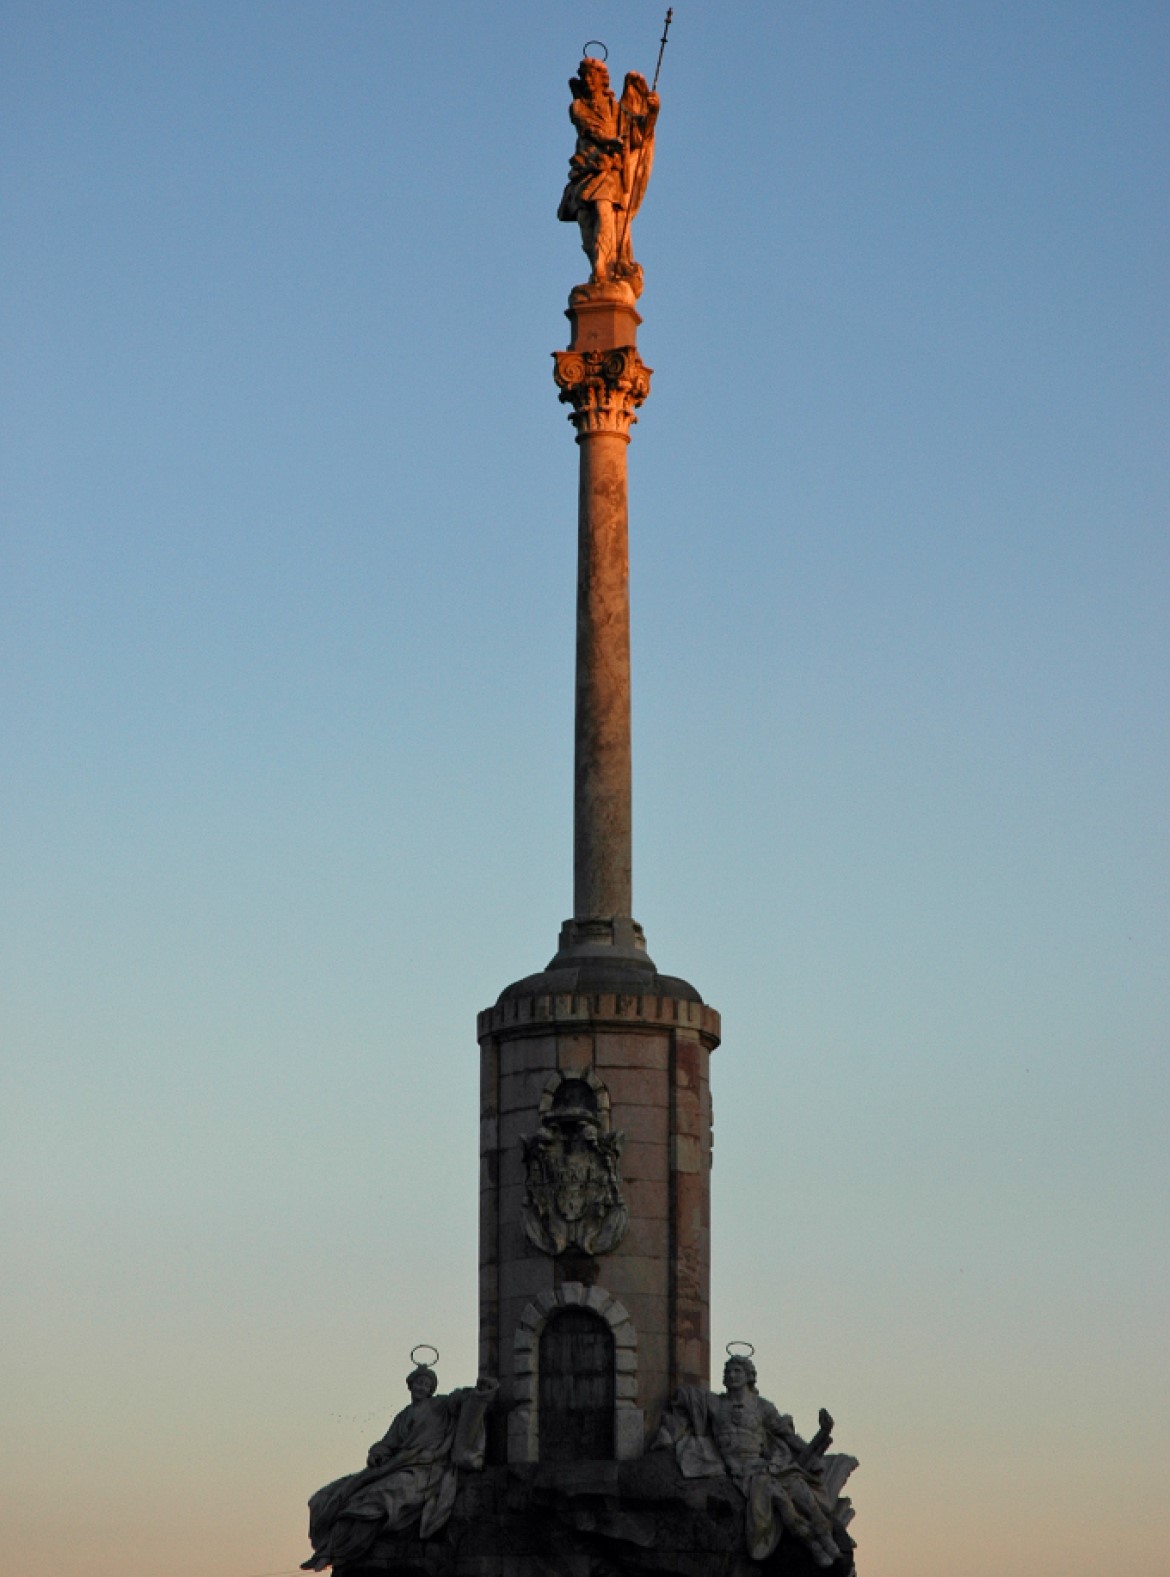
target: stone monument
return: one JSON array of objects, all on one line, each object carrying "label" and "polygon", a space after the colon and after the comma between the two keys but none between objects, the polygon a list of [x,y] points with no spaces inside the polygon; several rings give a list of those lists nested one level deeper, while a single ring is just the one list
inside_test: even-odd
[{"label": "stone monument", "polygon": [[641,75],[629,72],[616,99],[604,61],[587,54],[570,83],[576,143],[557,217],[578,223],[591,277],[569,293],[569,348],[554,353],[554,377],[579,447],[573,909],[547,967],[510,984],[479,1018],[481,1114],[479,1373],[477,1388],[441,1397],[426,1366],[408,1378],[412,1401],[370,1451],[367,1468],[328,1485],[311,1499],[312,1571],[332,1566],[337,1577],[616,1577],[637,1573],[716,1577],[853,1571],[849,1504],[840,1491],[855,1459],[828,1453],[832,1421],[825,1411],[810,1442],[758,1390],[750,1353],[729,1357],[720,1394],[709,1391],[710,1181],[713,1121],[707,1064],[720,1039],[720,1017],[687,981],[657,969],[632,910],[627,463],[631,428],[652,380],[636,348],[643,274],[632,253],[631,228],[651,172],[659,98]]}]

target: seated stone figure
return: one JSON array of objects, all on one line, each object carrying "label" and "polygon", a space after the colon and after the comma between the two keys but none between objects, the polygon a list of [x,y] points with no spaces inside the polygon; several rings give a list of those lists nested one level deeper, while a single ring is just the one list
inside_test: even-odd
[{"label": "seated stone figure", "polygon": [[858,1461],[846,1455],[825,1456],[834,1420],[822,1409],[818,1434],[808,1444],[797,1435],[791,1416],[783,1415],[756,1391],[757,1369],[750,1359],[731,1356],[725,1366],[722,1395],[697,1387],[683,1387],[666,1410],[655,1448],[674,1448],[681,1473],[690,1479],[727,1473],[745,1495],[745,1532],[748,1555],[755,1561],[766,1560],[786,1534],[804,1545],[817,1565],[827,1569],[847,1555],[853,1546],[842,1530],[852,1515],[852,1506],[839,1493]]},{"label": "seated stone figure", "polygon": [[477,1471],[483,1468],[485,1447],[484,1416],[498,1389],[496,1380],[480,1378],[474,1389],[458,1389],[447,1395],[436,1395],[437,1377],[432,1369],[420,1365],[407,1378],[411,1403],[395,1416],[383,1438],[369,1448],[367,1469],[332,1482],[311,1496],[309,1536],[315,1552],[301,1569],[318,1572],[361,1556],[384,1534],[406,1531],[418,1523],[418,1538],[426,1539],[444,1527],[454,1506],[459,1469]]}]

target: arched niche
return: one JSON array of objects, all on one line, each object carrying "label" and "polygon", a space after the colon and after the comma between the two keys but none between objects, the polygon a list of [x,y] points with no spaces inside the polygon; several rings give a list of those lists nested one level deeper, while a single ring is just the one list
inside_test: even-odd
[{"label": "arched niche", "polygon": [[596,1114],[602,1131],[609,1133],[611,1126],[611,1100],[607,1087],[591,1066],[577,1069],[569,1068],[553,1073],[546,1084],[539,1101],[539,1113],[542,1122],[562,1104],[580,1104],[591,1108]]},{"label": "arched niche", "polygon": [[584,1306],[565,1306],[553,1312],[544,1325],[537,1348],[537,1393],[539,1458],[541,1462],[569,1462],[614,1459],[615,1344],[611,1327],[597,1312]]},{"label": "arched niche", "polygon": [[[605,1391],[612,1399],[612,1431],[604,1431],[611,1459],[628,1460],[642,1456],[644,1447],[644,1413],[634,1404],[637,1391],[637,1336],[627,1309],[602,1287],[589,1288],[571,1281],[555,1291],[543,1293],[525,1308],[513,1337],[513,1404],[508,1423],[508,1461],[534,1463],[551,1458],[541,1450],[541,1343],[553,1317],[563,1311],[578,1310],[595,1317],[608,1333],[608,1343],[595,1345],[594,1352],[606,1351],[612,1361],[612,1390]],[[563,1359],[550,1353],[544,1368],[550,1378]],[[583,1340],[591,1327],[580,1325],[578,1336]],[[574,1330],[566,1325],[562,1335],[571,1339]],[[560,1340],[554,1329],[553,1344]]]}]

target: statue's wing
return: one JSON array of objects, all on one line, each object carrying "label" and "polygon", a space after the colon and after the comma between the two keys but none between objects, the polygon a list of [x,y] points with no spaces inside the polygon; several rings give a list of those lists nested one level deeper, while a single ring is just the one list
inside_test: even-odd
[{"label": "statue's wing", "polygon": [[621,103],[625,151],[624,184],[626,212],[631,219],[639,210],[650,178],[654,156],[654,117],[650,111],[649,92],[644,78],[636,73],[628,73],[625,79]]}]

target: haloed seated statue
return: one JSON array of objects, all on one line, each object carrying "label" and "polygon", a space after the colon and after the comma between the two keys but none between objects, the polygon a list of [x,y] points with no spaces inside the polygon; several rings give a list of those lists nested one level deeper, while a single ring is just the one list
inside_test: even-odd
[{"label": "haloed seated statue", "polygon": [[858,1460],[843,1454],[825,1455],[831,1441],[832,1417],[822,1409],[818,1433],[807,1443],[796,1433],[792,1419],[758,1394],[756,1368],[750,1358],[731,1356],[724,1367],[724,1393],[717,1394],[698,1386],[679,1389],[665,1413],[655,1448],[674,1448],[681,1475],[693,1479],[728,1474],[745,1497],[745,1539],[748,1555],[757,1562],[767,1559],[785,1537],[803,1544],[817,1566],[828,1569],[850,1555],[853,1544],[843,1530],[853,1514],[850,1502],[839,1493]]},{"label": "haloed seated statue", "polygon": [[417,1528],[417,1536],[425,1540],[442,1529],[450,1517],[455,1501],[460,1470],[481,1471],[485,1454],[485,1415],[497,1393],[498,1381],[481,1377],[475,1386],[438,1396],[435,1370],[420,1363],[406,1379],[411,1403],[396,1415],[385,1435],[368,1449],[367,1468],[330,1483],[310,1497],[309,1537],[315,1552],[301,1570],[318,1571],[363,1556],[380,1536]]}]

